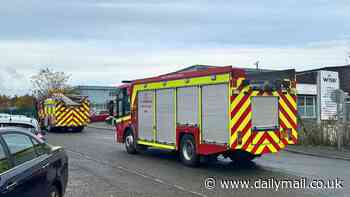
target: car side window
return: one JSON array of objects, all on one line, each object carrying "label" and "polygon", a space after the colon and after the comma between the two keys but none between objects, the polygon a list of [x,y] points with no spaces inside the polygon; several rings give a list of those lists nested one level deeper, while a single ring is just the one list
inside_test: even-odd
[{"label": "car side window", "polygon": [[3,134],[3,138],[6,143],[8,147],[10,152],[14,159],[15,165],[19,165],[23,163],[31,160],[35,158],[36,156],[34,146],[29,136],[23,134],[17,133],[11,133],[9,134]]},{"label": "car side window", "polygon": [[44,154],[48,153],[48,149],[46,144],[40,143],[36,140],[37,139],[32,138],[31,139],[34,145],[34,149],[35,149],[37,155],[40,156]]},{"label": "car side window", "polygon": [[9,159],[6,155],[5,151],[2,145],[0,143],[0,174],[10,169],[10,164]]}]

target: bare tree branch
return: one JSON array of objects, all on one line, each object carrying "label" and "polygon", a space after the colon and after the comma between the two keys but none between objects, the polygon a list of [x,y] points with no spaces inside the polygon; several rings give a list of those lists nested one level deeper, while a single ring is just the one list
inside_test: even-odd
[{"label": "bare tree branch", "polygon": [[54,93],[64,93],[62,94],[68,93],[72,91],[72,89],[68,84],[69,78],[70,80],[70,75],[67,74],[63,72],[58,72],[48,68],[44,68],[46,69],[41,69],[36,75],[31,76],[31,81],[33,88],[32,90],[34,95],[38,98],[44,98],[49,96],[53,94]]}]

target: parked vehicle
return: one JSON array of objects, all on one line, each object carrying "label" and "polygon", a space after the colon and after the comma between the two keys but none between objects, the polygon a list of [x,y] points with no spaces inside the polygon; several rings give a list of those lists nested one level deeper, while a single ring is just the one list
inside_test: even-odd
[{"label": "parked vehicle", "polygon": [[23,115],[16,115],[4,114],[0,114],[0,127],[20,127],[26,129],[35,135],[43,140],[45,140],[46,133],[42,130],[41,129],[39,125],[37,120],[34,118],[27,117]]},{"label": "parked vehicle", "polygon": [[92,114],[90,118],[90,122],[102,122],[106,121],[106,119],[110,116],[108,112],[102,111],[100,113],[96,114]]},{"label": "parked vehicle", "polygon": [[46,143],[31,133],[20,128],[10,127],[0,128],[0,196],[3,197],[63,197],[66,189],[68,177],[68,158],[64,150],[60,147],[55,147]]},{"label": "parked vehicle", "polygon": [[199,163],[199,156],[206,156],[216,158],[219,153],[236,161],[249,161],[266,153],[274,153],[284,148],[289,144],[295,144],[297,140],[297,126],[296,89],[295,70],[268,72],[252,71],[248,72],[245,70],[229,66],[225,67],[210,67],[204,70],[181,72],[133,81],[120,87],[116,106],[116,141],[124,144],[128,153],[135,153],[138,149],[151,147],[174,150],[179,152],[180,158],[184,164],[193,166]]},{"label": "parked vehicle", "polygon": [[38,110],[38,114],[40,125],[50,131],[58,130],[62,129],[67,130],[72,130],[76,131],[81,132],[84,128],[90,121],[90,104],[87,97],[75,96],[66,96],[62,94],[53,94],[51,97],[39,102]]}]

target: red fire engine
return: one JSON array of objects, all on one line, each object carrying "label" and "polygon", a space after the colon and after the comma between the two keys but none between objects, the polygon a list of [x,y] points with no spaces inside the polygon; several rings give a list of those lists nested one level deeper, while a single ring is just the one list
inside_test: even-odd
[{"label": "red fire engine", "polygon": [[295,71],[291,70],[264,72],[258,70],[254,72],[228,66],[224,67],[210,67],[204,70],[183,72],[132,81],[120,87],[117,98],[116,117],[116,142],[124,143],[128,153],[135,153],[140,149],[151,147],[178,151],[182,162],[187,165],[195,165],[199,163],[200,156],[217,156],[221,154],[237,161],[247,161],[266,153],[274,153],[284,148],[289,144],[295,144],[297,140],[297,120]]}]

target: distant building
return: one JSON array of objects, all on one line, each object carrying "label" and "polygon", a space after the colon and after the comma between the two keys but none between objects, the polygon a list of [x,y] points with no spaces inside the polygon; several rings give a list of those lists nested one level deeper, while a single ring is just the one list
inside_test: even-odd
[{"label": "distant building", "polygon": [[117,91],[117,88],[112,86],[76,86],[75,88],[77,93],[82,96],[87,96],[91,104],[91,108],[93,112],[98,113],[102,111],[108,111],[107,106],[108,102],[114,99]]},{"label": "distant building", "polygon": [[297,78],[298,100],[298,111],[301,117],[308,119],[327,120],[335,117],[336,111],[336,104],[333,100],[334,96],[331,92],[336,89],[340,89],[346,92],[350,93],[350,65],[346,65],[342,66],[328,66],[326,67],[298,72],[296,78]]},{"label": "distant building", "polygon": [[338,72],[339,76],[340,88],[341,89],[346,92],[349,92],[350,94],[350,65],[346,65],[342,66],[329,66],[321,68],[311,70],[301,71],[303,72],[298,72],[297,78],[299,83],[316,84],[317,82],[317,71],[321,71],[322,70],[327,71],[331,71]]}]

